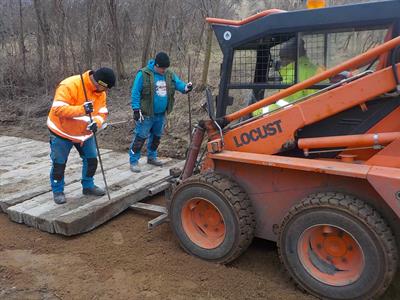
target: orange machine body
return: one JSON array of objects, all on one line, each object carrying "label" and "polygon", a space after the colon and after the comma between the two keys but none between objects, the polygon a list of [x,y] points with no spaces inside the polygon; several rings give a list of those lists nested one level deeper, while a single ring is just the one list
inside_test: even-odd
[{"label": "orange machine body", "polygon": [[[385,292],[397,270],[400,242],[400,19],[400,0],[319,8],[326,1],[308,1],[309,6],[316,9],[287,12],[276,10],[265,11],[240,21],[209,18],[223,54],[218,91],[214,98],[210,88],[206,89],[206,106],[209,119],[200,121],[194,130],[184,169],[171,193],[169,208],[171,226],[181,245],[188,253],[211,262],[229,263],[246,250],[254,236],[277,242],[280,260],[297,284],[318,298],[341,299],[375,299]],[[199,156],[205,135],[208,139],[205,151]]]},{"label": "orange machine body", "polygon": [[[222,139],[213,129],[208,129],[209,136],[208,151],[203,169],[213,169],[217,172],[228,175],[241,184],[249,195],[255,208],[257,223],[256,236],[270,240],[276,240],[280,222],[291,207],[309,194],[317,192],[341,191],[356,195],[383,211],[390,224],[400,233],[400,226],[396,218],[400,218],[400,121],[400,107],[394,110],[363,135],[350,136],[325,137],[308,139],[298,140],[296,136],[299,129],[350,108],[362,105],[364,109],[368,109],[369,101],[392,91],[397,87],[391,66],[352,81],[341,85],[255,119],[225,128]],[[396,38],[333,69],[324,72],[316,76],[225,117],[229,121],[236,120],[253,110],[271,103],[329,77],[345,68],[355,68],[376,56],[382,55],[400,44],[400,38]],[[335,159],[311,159],[279,155],[297,145],[301,149],[341,147],[364,147],[368,149],[352,150],[355,159],[348,161],[339,157]],[[400,63],[395,66],[400,73]]]}]

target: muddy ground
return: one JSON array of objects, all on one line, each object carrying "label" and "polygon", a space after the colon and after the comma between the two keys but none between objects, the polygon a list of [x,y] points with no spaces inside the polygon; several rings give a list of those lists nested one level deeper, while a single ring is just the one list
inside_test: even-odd
[{"label": "muddy ground", "polygon": [[[186,254],[179,246],[166,223],[151,232],[147,232],[147,222],[152,216],[126,211],[111,221],[89,233],[75,237],[67,238],[42,232],[10,221],[6,215],[0,213],[0,299],[297,299],[315,299],[303,293],[290,281],[278,259],[276,247],[274,243],[256,239],[245,254],[228,266],[222,266],[202,261]],[[45,124],[47,115],[52,99],[51,92],[46,96],[35,95],[34,89],[21,92],[26,96],[1,97],[0,114],[0,135],[20,136],[44,141],[48,141],[48,132]],[[187,146],[188,136],[188,101],[186,96],[178,95],[176,109],[169,119],[167,130],[160,147],[160,155],[183,158]],[[133,122],[129,121],[107,129],[99,134],[99,143],[101,147],[127,152],[131,138]],[[129,82],[111,91],[109,96],[110,122],[118,122],[131,119],[131,110],[129,104]],[[193,93],[191,97],[194,122],[205,115],[200,108],[200,104],[204,99],[203,93]],[[400,280],[398,276],[394,283],[383,299],[400,299]]]},{"label": "muddy ground", "polygon": [[274,243],[257,240],[245,254],[228,267],[205,262],[190,256],[182,251],[172,235],[169,227],[166,223],[151,232],[147,232],[148,215],[141,215],[128,211],[92,232],[72,238],[66,238],[41,232],[23,225],[11,223],[5,215],[0,215],[0,299],[225,299],[314,299],[296,289],[286,276],[279,262]]}]

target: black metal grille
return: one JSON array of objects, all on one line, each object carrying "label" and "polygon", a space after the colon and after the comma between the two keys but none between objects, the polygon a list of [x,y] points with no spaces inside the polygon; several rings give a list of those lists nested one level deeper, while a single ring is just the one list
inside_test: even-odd
[{"label": "black metal grille", "polygon": [[231,83],[239,84],[242,83],[256,83],[279,82],[280,80],[276,67],[277,67],[277,59],[279,52],[279,45],[283,42],[293,37],[293,35],[287,36],[280,35],[282,36],[273,37],[262,39],[251,44],[246,45],[245,49],[235,49],[232,68]]},{"label": "black metal grille", "polygon": [[324,34],[306,34],[301,37],[301,38],[304,42],[305,46],[306,54],[309,59],[311,63],[319,68],[318,72],[319,71],[326,68],[326,63],[327,59],[325,51],[324,52],[326,41],[326,35]]},{"label": "black metal grille", "polygon": [[233,62],[231,80],[232,83],[249,83],[253,82],[253,78],[255,70],[256,65],[257,51],[255,50],[236,50],[234,54],[234,58]]},{"label": "black metal grille", "polygon": [[291,85],[296,83],[298,77],[297,66],[299,62],[297,56],[301,63],[305,61],[316,70],[323,70],[326,65],[326,56],[324,55],[325,41],[325,34],[308,34],[306,35],[301,35],[297,38],[293,35],[282,35],[261,39],[255,43],[246,45],[246,49],[236,49],[234,53],[231,78],[231,84],[241,84],[258,83]]},{"label": "black metal grille", "polygon": [[[360,54],[377,45],[382,43],[388,28],[375,28],[367,30],[360,30],[350,29],[337,32],[315,33],[305,33],[277,35],[263,38],[249,43],[239,48],[235,49],[233,59],[230,84],[236,88],[240,88],[241,85],[251,88],[251,84],[265,84],[273,88],[277,89],[303,81],[314,75],[339,64],[350,58]],[[322,82],[319,84],[326,84],[329,82]],[[365,67],[360,69],[361,72]]]}]

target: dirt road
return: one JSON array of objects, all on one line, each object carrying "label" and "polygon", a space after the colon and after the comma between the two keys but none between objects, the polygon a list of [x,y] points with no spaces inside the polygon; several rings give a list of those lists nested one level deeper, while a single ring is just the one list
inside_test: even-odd
[{"label": "dirt road", "polygon": [[168,224],[164,224],[151,232],[147,231],[147,222],[152,216],[127,211],[94,231],[80,236],[69,238],[48,234],[10,221],[5,214],[0,214],[0,299],[262,299],[314,299],[295,288],[286,276],[277,256],[275,244],[257,240],[246,253],[230,266],[222,266],[205,262],[190,256],[183,252],[173,237]]},{"label": "dirt road", "polygon": [[[127,211],[94,231],[77,237],[67,238],[49,234],[11,222],[5,214],[0,213],[0,299],[211,299],[315,299],[298,290],[286,276],[277,256],[275,244],[257,240],[245,254],[228,267],[208,263],[190,256],[183,252],[174,238],[167,223],[152,232],[147,232],[147,222],[151,217]],[[50,96],[46,98],[29,99],[21,105],[22,99],[5,101],[0,111],[0,134],[25,137],[44,141],[48,141],[48,131],[46,127],[46,119],[51,100]],[[186,99],[180,95],[181,105],[177,105],[176,112],[171,118],[171,129],[167,131],[160,148],[161,154],[165,156],[183,157],[187,144],[187,124]],[[130,131],[132,124],[128,123],[108,130],[99,136],[100,147],[123,151],[127,151],[131,138]],[[127,111],[125,89],[115,90],[110,102],[110,121],[128,120],[131,116]],[[193,97],[199,103],[203,95],[199,94]]]}]

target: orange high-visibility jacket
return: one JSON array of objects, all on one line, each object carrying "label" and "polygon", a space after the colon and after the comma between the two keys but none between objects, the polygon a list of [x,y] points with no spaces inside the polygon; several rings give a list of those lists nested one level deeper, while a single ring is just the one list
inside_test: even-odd
[{"label": "orange high-visibility jacket", "polygon": [[[57,88],[54,99],[47,121],[47,125],[50,130],[57,135],[77,143],[82,143],[94,134],[90,131],[86,129],[90,121],[89,116],[85,114],[84,106],[85,98],[80,75],[75,75],[62,81]],[[106,105],[106,92],[96,92],[96,88],[89,77],[92,71],[88,71],[83,74],[83,78],[86,90],[88,101],[92,101],[94,109],[92,113],[92,117],[99,129],[105,121],[108,113]]]}]

